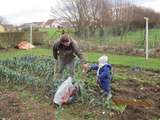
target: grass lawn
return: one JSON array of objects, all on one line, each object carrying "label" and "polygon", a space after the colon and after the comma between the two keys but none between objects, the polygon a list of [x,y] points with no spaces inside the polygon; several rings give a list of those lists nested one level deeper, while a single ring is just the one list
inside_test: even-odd
[{"label": "grass lawn", "polygon": [[0,59],[2,60],[9,59],[10,58],[19,56],[19,57],[27,55],[31,55],[46,56],[51,56],[52,54],[52,49],[47,49],[39,48],[35,48],[37,49],[23,50],[14,49],[10,49],[7,51],[2,51],[0,54]]},{"label": "grass lawn", "polygon": [[[156,70],[160,71],[160,57],[159,59],[157,58],[149,58],[149,59],[147,62],[144,57],[131,56],[119,55],[107,54],[109,57],[109,62],[114,65],[128,66],[130,67],[137,66],[141,67],[145,69]],[[0,54],[0,59],[3,60],[11,58],[17,56],[33,55],[44,56],[52,56],[52,49],[38,48],[34,49],[26,50],[21,50],[11,49],[7,51],[2,51]],[[102,55],[103,55],[102,53],[88,52],[86,52],[85,55],[86,60],[92,62],[96,62],[98,58]]]},{"label": "grass lawn", "polygon": [[[159,72],[160,68],[160,59],[156,58],[148,58],[150,59],[146,61],[144,57],[132,56],[118,55],[108,54],[109,58],[109,62],[114,65],[119,65],[132,67],[134,66],[138,66],[145,69],[156,70],[158,70]],[[99,57],[103,55],[104,54],[99,53],[95,53],[91,52],[90,53],[86,53],[85,55],[87,60],[92,62],[96,62],[96,61]]]}]

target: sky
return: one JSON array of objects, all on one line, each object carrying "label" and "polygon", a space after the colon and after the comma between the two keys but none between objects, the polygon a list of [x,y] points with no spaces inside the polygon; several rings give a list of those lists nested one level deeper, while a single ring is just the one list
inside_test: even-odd
[{"label": "sky", "polygon": [[4,17],[8,22],[8,23],[15,24],[19,24],[32,22],[36,22],[45,21],[50,18],[51,18],[51,13],[50,11],[51,7],[54,7],[58,5],[59,4],[59,0],[2,0],[0,6],[0,16]]},{"label": "sky", "polygon": [[[1,0],[0,9],[0,16],[4,17],[8,22],[9,23],[17,25],[25,23],[36,22],[45,21],[48,19],[52,18],[51,13],[50,11],[51,7],[55,7],[59,6],[60,2],[60,0]],[[136,0],[137,2],[137,4],[154,9],[155,11],[160,12],[160,0]]]},{"label": "sky", "polygon": [[156,11],[156,12],[160,12],[160,0],[137,0],[137,4],[139,4],[139,5],[147,7],[152,9]]}]

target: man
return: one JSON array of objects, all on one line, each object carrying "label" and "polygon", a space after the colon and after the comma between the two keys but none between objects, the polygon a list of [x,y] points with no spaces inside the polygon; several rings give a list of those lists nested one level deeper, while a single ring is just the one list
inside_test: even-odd
[{"label": "man", "polygon": [[75,41],[68,36],[68,34],[63,34],[59,40],[54,42],[53,49],[53,54],[54,58],[56,61],[56,66],[55,73],[57,73],[53,76],[57,77],[54,79],[59,79],[63,77],[63,73],[65,68],[67,68],[71,77],[75,76],[74,75],[75,66],[74,61],[75,61],[75,57],[78,56],[81,62],[83,68],[85,69],[85,65],[86,66],[84,58],[76,41]]}]

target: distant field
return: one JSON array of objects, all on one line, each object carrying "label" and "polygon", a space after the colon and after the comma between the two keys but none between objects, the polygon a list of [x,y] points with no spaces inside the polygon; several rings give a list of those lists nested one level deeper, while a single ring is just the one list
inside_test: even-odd
[{"label": "distant field", "polygon": [[[84,36],[81,38],[79,39],[83,39],[91,41],[97,43],[104,43],[112,45],[115,45],[128,43],[135,44],[137,47],[141,47],[140,48],[144,46],[145,39],[144,36],[145,31],[143,30],[131,31],[127,33],[122,36],[113,36],[110,31],[106,30],[105,29],[104,35],[103,37],[99,37],[98,33],[97,31],[95,36],[90,36],[88,37]],[[153,29],[149,29],[149,47],[151,48],[158,47],[156,46],[160,45],[160,29],[157,28]],[[42,29],[42,31],[47,31],[49,36],[49,38],[55,39],[59,37],[61,33],[62,30],[56,29]],[[73,33],[73,30],[66,29],[68,30],[65,30],[69,33],[70,33],[74,36],[72,33]],[[87,32],[86,34],[88,34]]]},{"label": "distant field", "polygon": [[[146,60],[142,57],[133,56],[119,55],[107,54],[109,57],[109,62],[112,64],[116,65],[127,66],[131,67],[138,66],[145,69],[156,70],[160,71],[160,59],[151,58],[150,57],[148,61],[144,61]],[[4,51],[0,53],[0,60],[3,60],[11,58],[17,56],[33,55],[44,56],[52,56],[52,49],[48,49],[36,48],[38,49],[26,50],[20,50],[12,49],[8,51]],[[85,54],[86,60],[92,62],[96,62],[98,58],[102,55],[103,55],[102,53],[90,52],[86,52]]]}]

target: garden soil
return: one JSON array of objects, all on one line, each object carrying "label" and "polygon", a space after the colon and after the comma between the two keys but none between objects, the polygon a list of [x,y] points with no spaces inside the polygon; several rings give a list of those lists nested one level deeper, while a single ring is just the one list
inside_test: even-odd
[{"label": "garden soil", "polygon": [[[67,106],[73,109],[72,114],[76,115],[75,114],[80,116],[81,120],[85,120],[89,119],[85,117],[83,113],[86,113],[86,111],[90,111],[91,112],[91,116],[95,115],[97,117],[93,117],[97,120],[110,120],[159,120],[160,118],[160,80],[159,73],[157,73],[150,71],[141,71],[136,73],[129,69],[123,68],[116,68],[113,72],[120,74],[118,75],[127,74],[132,78],[127,78],[126,80],[114,81],[112,81],[112,85],[117,86],[112,88],[113,100],[116,104],[125,104],[123,103],[125,100],[126,107],[125,111],[121,112],[118,112],[114,110],[107,112],[107,109],[102,110],[98,109],[98,107],[94,107],[86,108],[83,106],[77,103],[70,105]],[[16,119],[23,120],[55,120],[55,108],[52,106],[48,107],[44,107],[42,104],[31,100],[29,100],[25,102],[21,99],[17,93],[13,91],[0,91],[0,120],[4,118],[4,120],[18,120]],[[74,118],[71,118],[71,120],[74,120]]]}]

